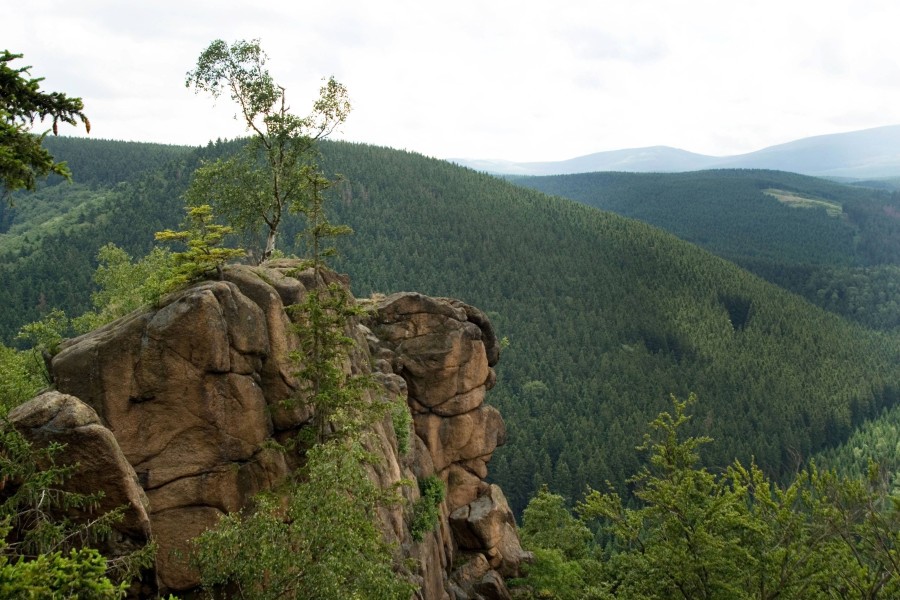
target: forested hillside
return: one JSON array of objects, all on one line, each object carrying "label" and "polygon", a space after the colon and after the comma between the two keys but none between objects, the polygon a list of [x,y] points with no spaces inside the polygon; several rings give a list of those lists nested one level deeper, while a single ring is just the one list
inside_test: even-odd
[{"label": "forested hillside", "polygon": [[[636,447],[647,422],[668,405],[669,393],[700,395],[693,426],[717,439],[704,458],[710,465],[753,456],[769,472],[786,474],[813,452],[843,442],[861,420],[900,400],[900,347],[896,338],[863,329],[817,308],[722,259],[648,225],[407,152],[347,143],[328,143],[323,145],[325,169],[346,176],[336,191],[334,221],[349,223],[356,232],[343,245],[339,268],[351,274],[356,295],[407,290],[458,297],[487,311],[500,335],[510,339],[499,366],[499,384],[487,397],[503,412],[511,437],[492,462],[492,473],[518,511],[542,482],[569,496],[578,496],[587,482],[599,488],[606,479],[622,490],[626,476],[637,471]],[[174,150],[165,166],[113,187],[58,186],[44,190],[27,202],[59,202],[73,192],[81,200],[67,200],[73,207],[50,226],[19,231],[14,239],[1,238],[0,299],[4,307],[0,333],[7,344],[20,325],[56,305],[76,314],[89,306],[90,280],[98,247],[111,240],[138,256],[150,249],[153,232],[177,225],[183,213],[180,196],[199,157],[230,151],[224,142],[187,154]],[[280,238],[285,251],[299,226],[288,221]]]},{"label": "forested hillside", "polygon": [[900,193],[851,186],[786,172],[747,170],[716,170],[673,174],[590,173],[564,176],[515,178],[516,183],[650,223],[732,261],[826,309],[881,330],[900,328],[900,304],[896,301],[900,285]]},{"label": "forested hillside", "polygon": [[183,213],[181,195],[201,157],[214,150],[163,145],[70,138],[48,138],[47,145],[59,159],[66,160],[73,172],[73,181],[69,183],[55,177],[42,184],[37,192],[12,194],[13,206],[0,203],[0,301],[4,307],[0,314],[0,341],[10,343],[21,325],[38,319],[50,309],[58,306],[76,315],[90,308],[90,293],[97,252],[106,243],[113,242],[135,256],[145,255],[153,245],[153,232],[177,225]]}]

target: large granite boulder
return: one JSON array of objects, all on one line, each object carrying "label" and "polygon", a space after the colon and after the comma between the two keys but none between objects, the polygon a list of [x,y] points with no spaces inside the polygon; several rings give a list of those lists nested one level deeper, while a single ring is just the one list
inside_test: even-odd
[{"label": "large granite boulder", "polygon": [[[348,282],[333,273],[316,280],[310,271],[298,271],[295,261],[273,261],[262,267],[235,267],[225,270],[225,280],[202,283],[166,298],[151,311],[137,312],[64,344],[51,363],[58,389],[85,402],[72,414],[87,411],[116,447],[128,477],[139,482],[146,496],[134,501],[144,509],[143,520],[131,520],[151,533],[159,548],[156,567],[162,592],[192,589],[199,582],[187,559],[191,539],[229,512],[245,509],[255,492],[274,488],[302,462],[302,454],[275,451],[272,442],[288,439],[311,421],[310,407],[290,399],[300,390],[289,355],[299,345],[288,305],[299,303],[312,286]],[[401,398],[412,413],[409,450],[401,453],[391,417],[376,425],[366,445],[380,460],[370,467],[370,478],[384,489],[401,488],[407,502],[378,510],[384,534],[398,546],[411,567],[408,576],[420,585],[420,598],[504,597],[503,576],[517,573],[523,554],[503,493],[484,482],[492,452],[505,441],[505,429],[500,414],[483,399],[496,380],[492,367],[499,358],[499,344],[484,313],[459,301],[412,294],[399,294],[368,303],[369,316],[348,326],[347,334],[358,342],[345,368],[349,374],[373,374],[381,386],[369,392],[372,398]],[[410,535],[410,509],[419,499],[417,479],[437,474],[448,487],[437,527],[418,541]],[[481,556],[488,568],[475,579],[456,577],[458,559]]]},{"label": "large granite boulder", "polygon": [[389,360],[394,372],[406,381],[416,434],[427,446],[436,470],[448,485],[449,510],[453,510],[472,501],[487,489],[482,483],[486,473],[486,465],[496,448],[505,442],[506,433],[502,418],[495,408],[484,404],[485,393],[494,384],[496,377],[491,367],[499,360],[499,344],[486,317],[481,311],[455,300],[431,298],[417,293],[399,293],[380,300],[368,323],[378,343],[376,351]]},{"label": "large granite boulder", "polygon": [[[285,456],[266,444],[277,431],[300,427],[311,416],[307,408],[288,410],[283,406],[294,388],[287,356],[290,328],[278,288],[266,282],[284,280],[284,274],[276,269],[254,270],[240,266],[229,273],[235,281],[205,282],[168,298],[154,311],[134,314],[64,344],[51,363],[58,389],[78,397],[95,409],[116,439],[149,498],[151,519],[158,548],[158,570],[163,589],[182,590],[197,585],[198,577],[186,560],[189,539],[215,523],[225,513],[240,510],[257,491],[272,488],[290,472]],[[295,291],[303,287],[293,278]]]},{"label": "large granite boulder", "polygon": [[[114,436],[101,422],[96,412],[77,398],[55,391],[48,391],[13,409],[8,416],[10,423],[35,447],[44,448],[52,443],[61,444],[63,448],[52,456],[56,466],[72,466],[74,471],[60,484],[68,491],[86,495],[102,492],[92,515],[84,515],[84,521],[117,509],[123,509],[122,519],[112,526],[112,534],[100,543],[100,548],[108,558],[115,559],[144,547],[152,538],[151,522],[148,513],[149,501],[139,483],[134,470],[123,454]],[[153,593],[156,588],[153,573],[145,573],[145,591]]]},{"label": "large granite boulder", "polygon": [[506,441],[506,433],[502,418],[495,408],[484,404],[485,395],[497,379],[492,368],[499,359],[499,343],[484,313],[457,300],[433,298],[414,293],[400,293],[381,299],[366,322],[372,333],[369,339],[372,353],[406,382],[407,400],[412,410],[416,440],[427,449],[428,467],[416,469],[418,478],[436,473],[445,481],[447,491],[444,507],[448,516],[447,527],[441,531],[452,564],[458,552],[465,564],[451,573],[444,589],[454,598],[509,598],[503,576],[520,576],[520,564],[532,558],[521,547],[512,513],[500,488],[486,483],[487,466],[496,448]]}]

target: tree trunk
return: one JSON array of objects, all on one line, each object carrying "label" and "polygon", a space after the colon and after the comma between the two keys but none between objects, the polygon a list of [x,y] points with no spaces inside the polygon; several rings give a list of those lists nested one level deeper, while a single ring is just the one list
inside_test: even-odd
[{"label": "tree trunk", "polygon": [[269,259],[275,249],[275,242],[276,238],[277,230],[271,227],[268,231],[265,249],[258,263],[259,265]]}]

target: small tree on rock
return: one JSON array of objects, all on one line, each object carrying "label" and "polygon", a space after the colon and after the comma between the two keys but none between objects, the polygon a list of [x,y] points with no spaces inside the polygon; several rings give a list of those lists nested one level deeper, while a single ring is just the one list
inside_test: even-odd
[{"label": "small tree on rock", "polygon": [[215,272],[220,280],[223,278],[223,265],[230,260],[244,255],[244,250],[220,247],[224,238],[232,232],[232,228],[214,223],[212,209],[208,204],[187,209],[186,230],[176,232],[171,230],[158,231],[155,236],[158,241],[181,241],[187,246],[186,251],[173,253],[171,256],[173,265],[169,279],[164,285],[166,289],[174,289]]},{"label": "small tree on rock", "polygon": [[253,235],[264,225],[266,240],[258,262],[268,259],[274,250],[279,227],[285,212],[305,203],[305,167],[316,162],[315,141],[326,137],[345,121],[351,109],[346,88],[331,77],[322,86],[309,116],[300,117],[290,112],[285,89],[274,81],[265,66],[267,57],[257,40],[235,42],[230,46],[222,40],[214,40],[199,57],[196,69],[187,73],[186,86],[211,94],[215,99],[226,92],[240,109],[236,118],[244,122],[252,137],[243,152],[233,157],[205,164],[198,169],[185,196],[192,205],[210,203],[239,230]]}]

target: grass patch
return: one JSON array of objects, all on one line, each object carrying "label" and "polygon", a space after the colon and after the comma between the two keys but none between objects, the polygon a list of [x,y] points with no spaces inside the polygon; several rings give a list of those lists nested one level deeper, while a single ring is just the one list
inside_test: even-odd
[{"label": "grass patch", "polygon": [[801,196],[789,191],[769,188],[762,192],[775,198],[780,202],[794,208],[824,208],[828,216],[833,217],[839,217],[842,213],[842,207],[839,203],[822,199],[805,196]]}]

